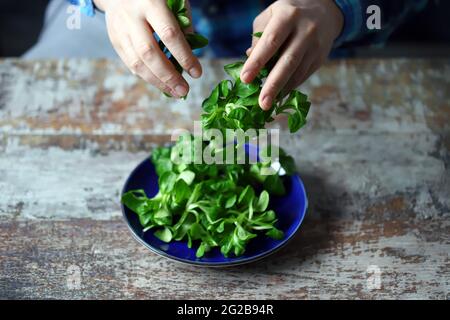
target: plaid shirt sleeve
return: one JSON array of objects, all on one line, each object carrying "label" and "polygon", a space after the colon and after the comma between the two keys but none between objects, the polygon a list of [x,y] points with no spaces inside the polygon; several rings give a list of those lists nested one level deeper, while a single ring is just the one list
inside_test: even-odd
[{"label": "plaid shirt sleeve", "polygon": [[95,14],[95,8],[94,4],[92,0],[67,0],[73,5],[79,6],[82,13],[88,16],[93,17]]},{"label": "plaid shirt sleeve", "polygon": [[[340,36],[335,40],[334,48],[346,45],[383,44],[395,30],[406,18],[423,9],[426,5],[428,0],[416,0],[414,1],[408,0],[335,0],[336,5],[340,8],[344,16],[344,26]],[[370,5],[376,5],[380,8],[381,14],[381,30],[369,30],[366,24],[366,20],[369,16],[366,11]]]}]

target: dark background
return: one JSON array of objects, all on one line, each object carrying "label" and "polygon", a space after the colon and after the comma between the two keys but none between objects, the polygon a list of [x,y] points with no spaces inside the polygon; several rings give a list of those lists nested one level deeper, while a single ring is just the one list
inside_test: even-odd
[{"label": "dark background", "polygon": [[[381,56],[430,57],[450,57],[450,1],[434,1],[421,13],[407,22],[393,34],[386,46],[382,48],[357,48],[352,54],[361,57]],[[43,22],[45,10],[48,0],[19,1],[15,0],[0,0],[0,56],[20,56],[37,41]]]},{"label": "dark background", "polygon": [[26,1],[10,0],[0,0],[0,56],[18,56],[22,54],[36,42],[43,24],[45,9],[49,1],[47,0],[30,0]]}]

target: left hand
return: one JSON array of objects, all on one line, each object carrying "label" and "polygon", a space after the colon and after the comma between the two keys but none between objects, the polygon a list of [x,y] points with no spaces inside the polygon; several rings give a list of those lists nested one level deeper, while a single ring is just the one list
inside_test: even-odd
[{"label": "left hand", "polygon": [[339,35],[343,26],[343,14],[332,0],[279,0],[272,4],[254,20],[253,28],[254,32],[264,32],[260,39],[253,37],[252,47],[247,50],[248,57],[241,72],[242,81],[248,83],[252,82],[261,69],[279,49],[280,57],[270,73],[264,85],[259,98],[259,104],[265,110],[270,109],[275,98],[281,90],[288,92],[302,83],[325,61],[332,47],[334,41]]}]

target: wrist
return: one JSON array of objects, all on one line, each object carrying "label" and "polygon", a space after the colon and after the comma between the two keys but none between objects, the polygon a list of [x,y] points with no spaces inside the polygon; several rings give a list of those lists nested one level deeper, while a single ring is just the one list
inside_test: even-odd
[{"label": "wrist", "polygon": [[334,0],[327,0],[327,2],[328,12],[331,18],[332,27],[331,29],[333,33],[333,40],[335,40],[341,35],[344,25],[344,15],[340,8],[337,5]]}]

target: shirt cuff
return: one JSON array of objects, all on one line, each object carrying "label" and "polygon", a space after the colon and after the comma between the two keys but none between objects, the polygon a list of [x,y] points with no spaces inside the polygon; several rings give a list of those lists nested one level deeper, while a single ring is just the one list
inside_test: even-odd
[{"label": "shirt cuff", "polygon": [[92,0],[69,0],[70,3],[74,5],[76,5],[80,7],[80,11],[84,14],[90,17],[93,17],[95,14],[95,7]]},{"label": "shirt cuff", "polygon": [[340,35],[338,37],[334,42],[333,48],[338,47],[347,42],[354,40],[359,36],[363,21],[362,20],[363,14],[361,5],[358,1],[346,0],[335,0],[335,4],[336,4],[343,14],[344,18],[344,25]]}]

